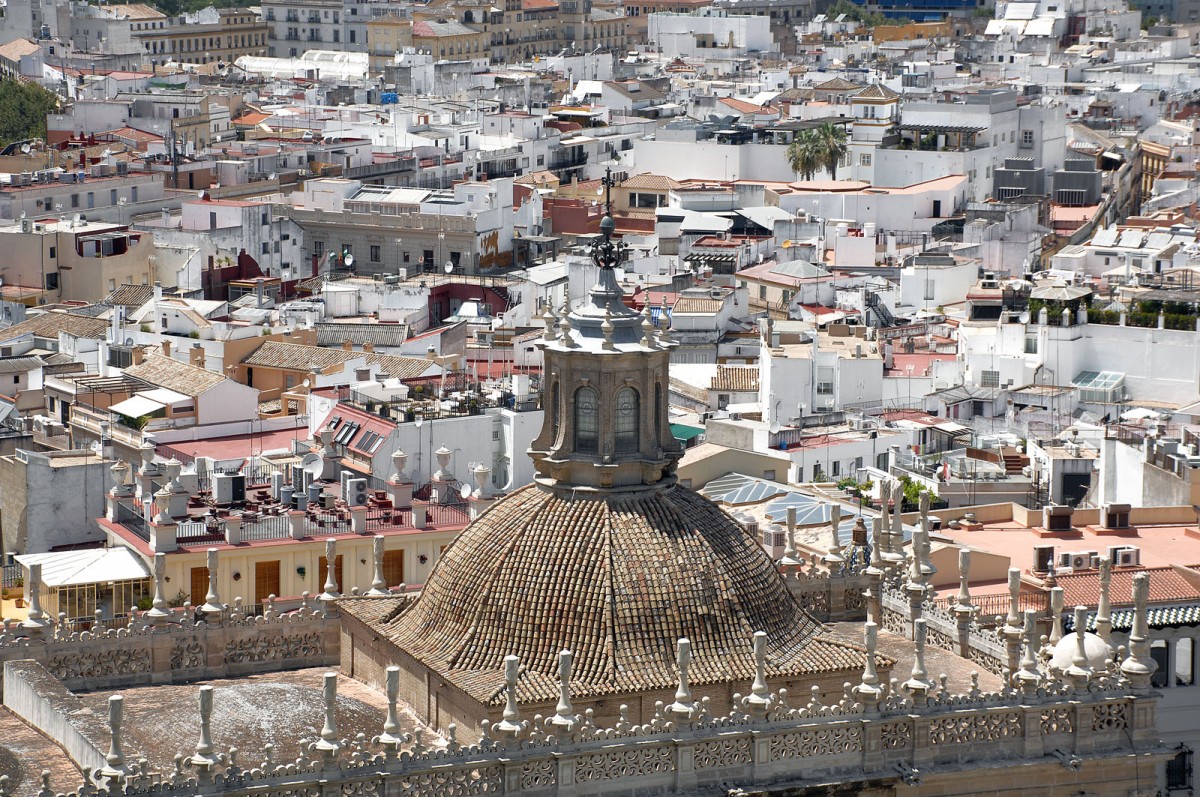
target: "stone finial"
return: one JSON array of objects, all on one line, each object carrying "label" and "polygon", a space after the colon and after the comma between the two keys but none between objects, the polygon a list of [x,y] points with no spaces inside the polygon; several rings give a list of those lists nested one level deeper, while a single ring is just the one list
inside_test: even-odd
[{"label": "stone finial", "polygon": [[1133,575],[1132,592],[1134,611],[1132,625],[1129,635],[1129,641],[1127,655],[1120,667],[1122,673],[1127,677],[1136,693],[1144,693],[1150,689],[1152,676],[1157,669],[1157,664],[1149,654],[1150,647],[1148,614],[1149,576],[1145,571]]},{"label": "stone finial", "polygon": [[165,470],[168,480],[166,487],[172,493],[180,493],[187,491],[179,480],[182,469],[182,463],[173,456],[165,465]]},{"label": "stone finial", "polygon": [[545,311],[542,316],[542,320],[545,327],[543,338],[546,342],[554,342],[557,338],[557,331],[556,327],[558,319],[553,310],[553,306],[548,303]]},{"label": "stone finial", "polygon": [[881,548],[883,535],[882,528],[883,524],[881,518],[873,518],[871,527],[870,564],[867,571],[869,575],[878,576],[882,574],[884,565]]},{"label": "stone finial", "polygon": [[114,695],[109,698],[108,722],[110,733],[110,743],[109,750],[105,758],[105,765],[100,771],[100,775],[113,780],[123,778],[127,772],[122,747],[123,695]]},{"label": "stone finial", "polygon": [[616,349],[613,339],[615,328],[611,321],[611,310],[606,309],[604,320],[600,327],[604,340],[601,348],[606,351],[615,351]]},{"label": "stone finial", "polygon": [[866,651],[863,671],[860,684],[854,688],[854,694],[867,710],[872,710],[876,707],[884,692],[880,685],[876,665],[876,656],[878,633],[878,625],[869,619],[864,625],[864,639]]},{"label": "stone finial", "polygon": [[139,447],[139,452],[142,462],[140,470],[143,474],[148,473],[157,473],[158,469],[154,462],[155,451],[156,449],[155,445],[147,440],[144,440]]},{"label": "stone finial", "polygon": [[370,596],[384,596],[389,594],[386,589],[386,584],[384,579],[383,570],[384,549],[385,539],[383,535],[375,535],[372,542],[373,578],[370,590],[366,594]]},{"label": "stone finial", "polygon": [[225,605],[221,601],[218,590],[219,554],[218,549],[214,548],[207,549],[208,589],[205,599],[205,603],[200,607],[200,611],[205,614],[219,614],[225,611]]},{"label": "stone finial", "polygon": [[1016,674],[1016,678],[1026,696],[1035,694],[1041,680],[1041,675],[1038,670],[1038,663],[1037,654],[1039,647],[1039,640],[1036,623],[1037,614],[1036,610],[1024,610],[1024,645],[1019,670]]},{"label": "stone finial", "polygon": [[892,494],[895,505],[891,516],[892,526],[890,540],[891,549],[898,562],[903,559],[903,521],[901,515],[903,496],[903,490],[899,481],[893,480]]},{"label": "stone finial", "polygon": [[1061,587],[1055,587],[1050,590],[1051,632],[1048,638],[1048,643],[1052,646],[1056,645],[1064,636],[1064,631],[1062,617],[1065,610],[1065,590]]},{"label": "stone finial", "polygon": [[214,691],[212,686],[205,685],[200,687],[198,696],[200,720],[200,735],[195,747],[195,751],[188,761],[195,768],[202,779],[206,779],[212,775],[212,770],[218,762],[218,758],[214,754],[214,748],[211,736],[211,718],[213,706]]},{"label": "stone finial", "polygon": [[166,566],[166,553],[159,552],[154,555],[153,569],[154,583],[154,593],[152,607],[144,616],[152,625],[161,625],[169,618],[170,614],[164,595],[164,582]]},{"label": "stone finial", "polygon": [[691,641],[686,638],[680,638],[677,642],[677,658],[678,680],[674,702],[667,709],[669,713],[681,721],[691,720],[695,715],[695,705],[690,687],[688,674],[691,658]]},{"label": "stone finial", "polygon": [[398,716],[398,704],[400,667],[393,665],[386,668],[386,694],[388,706],[382,734],[376,739],[384,748],[389,758],[394,758],[398,753],[403,737],[400,731]]},{"label": "stone finial", "polygon": [[651,316],[650,305],[647,301],[643,309],[641,326],[643,334],[641,345],[646,348],[652,349],[657,348],[655,336],[655,330]]},{"label": "stone finial", "polygon": [[472,498],[478,499],[487,497],[490,491],[490,479],[491,469],[481,461],[472,470],[472,475],[476,483]]},{"label": "stone finial", "polygon": [[398,449],[391,454],[393,470],[389,480],[394,483],[400,483],[406,481],[407,477],[405,472],[408,456],[402,449]]},{"label": "stone finial", "polygon": [[830,545],[828,554],[824,558],[831,572],[839,572],[845,564],[845,560],[841,553],[842,549],[839,535],[840,509],[836,504],[829,504],[822,501],[822,506],[826,511],[829,522]]},{"label": "stone finial", "polygon": [[1011,628],[1020,628],[1022,623],[1019,606],[1020,598],[1021,576],[1021,570],[1018,568],[1009,568],[1008,575],[1009,609],[1006,619],[1006,625]]},{"label": "stone finial", "polygon": [[325,545],[326,577],[322,593],[318,596],[319,600],[327,602],[335,601],[341,597],[336,576],[336,564],[337,560],[336,547],[336,540],[332,538],[327,538]]},{"label": "stone finial", "polygon": [[574,348],[578,345],[571,335],[572,329],[570,318],[570,308],[568,300],[564,299],[562,309],[559,315],[559,341],[566,349]]},{"label": "stone finial", "polygon": [[1074,610],[1074,617],[1075,627],[1074,636],[1076,644],[1072,663],[1065,673],[1070,680],[1077,693],[1086,692],[1090,681],[1093,675],[1093,671],[1090,665],[1086,647],[1086,630],[1088,609],[1084,606],[1076,606]]},{"label": "stone finial", "polygon": [[443,445],[435,452],[435,456],[438,466],[438,470],[434,475],[432,479],[445,482],[454,480],[454,476],[448,471],[448,466],[454,453]]},{"label": "stone finial", "polygon": [[573,654],[570,650],[565,649],[559,652],[559,697],[555,714],[550,720],[551,725],[567,733],[573,732],[580,722],[573,711],[570,690],[570,682],[572,670]]},{"label": "stone finial", "polygon": [[321,738],[315,745],[316,749],[324,754],[327,763],[331,763],[340,747],[336,722],[337,679],[336,673],[326,672],[323,677],[323,689],[324,721],[321,733]]},{"label": "stone finial", "polygon": [[1098,573],[1100,592],[1095,622],[1097,635],[1111,648],[1112,644],[1111,630],[1112,626],[1110,594],[1111,576],[1111,569],[1112,563],[1110,557],[1101,557],[1099,561],[1099,573]]},{"label": "stone finial", "polygon": [[111,494],[116,495],[122,494],[127,491],[130,468],[123,460],[117,459],[110,468],[110,473],[113,483]]},{"label": "stone finial", "polygon": [[961,547],[958,552],[959,588],[957,596],[957,605],[968,610],[973,610],[970,593],[969,584],[969,580],[971,561],[971,553],[969,548]]},{"label": "stone finial", "polygon": [[28,566],[29,577],[25,589],[28,606],[27,618],[21,624],[23,629],[36,633],[44,630],[51,624],[42,607],[40,600],[40,592],[42,580],[42,563],[33,563]]},{"label": "stone finial", "polygon": [[515,744],[524,736],[528,729],[528,723],[521,719],[516,693],[520,667],[520,659],[514,655],[507,655],[504,660],[504,672],[506,696],[505,707],[502,716],[502,720],[490,728],[500,740],[506,744]]},{"label": "stone finial", "polygon": [[929,679],[925,661],[925,648],[927,637],[927,622],[923,617],[915,619],[913,624],[914,638],[914,660],[910,679],[903,685],[915,702],[922,703],[927,699],[934,685]]},{"label": "stone finial", "polygon": [[783,559],[792,562],[796,562],[795,534],[796,528],[797,508],[793,505],[786,508],[786,532]]},{"label": "stone finial", "polygon": [[924,582],[928,582],[930,576],[934,575],[937,571],[931,560],[930,530],[932,527],[929,516],[929,511],[931,500],[931,494],[926,490],[922,490],[920,494],[920,500],[919,544],[916,551]]},{"label": "stone finial", "polygon": [[771,705],[771,698],[766,680],[766,658],[767,636],[765,631],[755,631],[752,638],[753,650],[755,662],[755,677],[751,687],[751,694],[742,701],[752,717],[756,719],[765,719],[767,712]]}]

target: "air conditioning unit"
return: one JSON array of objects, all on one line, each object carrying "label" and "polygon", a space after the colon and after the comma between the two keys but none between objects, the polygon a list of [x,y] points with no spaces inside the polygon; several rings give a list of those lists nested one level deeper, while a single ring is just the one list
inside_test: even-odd
[{"label": "air conditioning unit", "polygon": [[1134,567],[1140,565],[1140,548],[1129,546],[1120,550],[1114,563],[1119,566],[1124,567]]},{"label": "air conditioning unit", "polygon": [[774,556],[775,551],[782,551],[786,544],[786,530],[778,524],[770,524],[762,533],[762,544],[765,549]]},{"label": "air conditioning unit", "polygon": [[1129,528],[1129,519],[1131,508],[1131,504],[1121,504],[1112,503],[1103,505],[1101,517],[1101,527],[1107,529],[1124,529]]},{"label": "air conditioning unit", "polygon": [[[1059,561],[1061,567],[1069,568],[1074,571],[1094,569],[1098,563],[1098,556],[1097,552],[1078,551],[1076,552],[1069,552],[1060,554]],[[1096,564],[1093,564],[1093,556],[1096,556]]]},{"label": "air conditioning unit", "polygon": [[1039,572],[1048,572],[1051,568],[1054,562],[1055,546],[1034,546],[1034,571]]},{"label": "air conditioning unit", "polygon": [[241,474],[216,474],[214,481],[214,495],[217,505],[238,503],[245,501],[245,477]]},{"label": "air conditioning unit", "polygon": [[344,498],[349,505],[354,506],[366,506],[368,502],[368,484],[366,479],[357,478],[348,480],[349,493],[345,494]]},{"label": "air conditioning unit", "polygon": [[1058,506],[1048,505],[1043,507],[1043,527],[1048,531],[1068,531],[1072,529],[1072,522],[1073,508],[1069,506]]}]

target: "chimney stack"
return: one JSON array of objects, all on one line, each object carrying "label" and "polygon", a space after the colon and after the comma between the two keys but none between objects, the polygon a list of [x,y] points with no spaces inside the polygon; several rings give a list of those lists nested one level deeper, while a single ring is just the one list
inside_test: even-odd
[{"label": "chimney stack", "polygon": [[194,343],[192,347],[189,351],[189,361],[191,365],[201,368],[205,367],[206,360],[204,347],[199,343]]}]

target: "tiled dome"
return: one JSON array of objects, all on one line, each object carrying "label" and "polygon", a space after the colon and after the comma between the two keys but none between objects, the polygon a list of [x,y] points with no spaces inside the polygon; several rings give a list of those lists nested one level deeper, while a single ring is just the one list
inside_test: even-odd
[{"label": "tiled dome", "polygon": [[578,696],[670,689],[676,681],[675,648],[680,636],[693,641],[692,683],[748,681],[755,675],[750,638],[757,629],[768,634],[768,674],[799,675],[862,667],[862,653],[853,648],[815,637],[820,627],[802,611],[762,548],[720,508],[688,489],[679,487],[569,497],[532,485],[501,500],[466,529],[443,554],[416,602],[375,627],[402,649],[480,699],[493,702],[500,693],[503,656],[516,653],[522,661],[522,698],[536,700],[556,697],[557,655],[564,648],[574,651],[573,688]]}]

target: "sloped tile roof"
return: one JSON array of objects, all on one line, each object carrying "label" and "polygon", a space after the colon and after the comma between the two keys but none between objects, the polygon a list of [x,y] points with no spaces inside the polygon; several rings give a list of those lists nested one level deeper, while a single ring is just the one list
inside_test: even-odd
[{"label": "sloped tile roof", "polygon": [[708,403],[708,396],[707,392],[704,388],[697,386],[678,378],[672,377],[669,380],[669,391],[681,395],[694,401],[706,404]]},{"label": "sloped tile roof", "polygon": [[108,321],[88,316],[69,313],[49,312],[39,314],[11,327],[0,329],[0,340],[9,340],[26,333],[33,333],[36,337],[55,338],[61,331],[77,337],[100,339],[105,337],[108,327]]},{"label": "sloped tile roof", "polygon": [[672,313],[682,313],[709,314],[719,312],[723,306],[722,300],[702,297],[681,297],[676,302],[672,308]]},{"label": "sloped tile roof", "polygon": [[15,357],[4,357],[0,358],[0,373],[8,374],[23,373],[43,367],[43,362],[39,357],[33,356],[17,356]]},{"label": "sloped tile roof", "polygon": [[320,323],[316,325],[317,339],[317,346],[339,346],[348,339],[354,346],[369,343],[376,346],[401,346],[408,337],[408,326],[404,324],[354,323]]},{"label": "sloped tile roof", "polygon": [[[1200,591],[1172,566],[1152,568],[1114,568],[1111,574],[1110,599],[1113,606],[1131,605],[1132,575],[1141,572],[1150,573],[1150,587],[1149,602],[1154,603],[1165,603],[1200,599]],[[1065,606],[1097,606],[1100,598],[1100,587],[1097,572],[1061,574],[1056,577],[1058,586],[1064,589]]]},{"label": "sloped tile roof", "polygon": [[718,366],[717,373],[712,379],[710,385],[711,390],[738,392],[753,392],[759,390],[759,368],[751,366]]},{"label": "sloped tile roof", "polygon": [[681,187],[681,183],[667,176],[650,173],[642,173],[631,177],[621,183],[622,188],[650,190],[671,190]]},{"label": "sloped tile roof", "polygon": [[147,285],[121,284],[104,299],[103,303],[112,306],[123,306],[127,308],[140,308],[153,299],[154,295],[154,287]]},{"label": "sloped tile roof", "polygon": [[885,86],[879,83],[875,83],[855,95],[855,99],[876,99],[887,100],[899,97],[897,93]]},{"label": "sloped tile roof", "polygon": [[369,364],[378,364],[389,376],[402,379],[423,375],[433,363],[425,359],[385,355],[275,341],[268,341],[242,360],[243,365],[255,367],[265,367],[292,370],[308,371],[315,367],[323,369],[338,365],[355,358],[365,358]]},{"label": "sloped tile roof", "polygon": [[131,365],[123,370],[125,374],[157,386],[166,388],[182,395],[193,397],[199,396],[227,379],[224,375],[177,360],[161,354],[151,354],[140,364]]}]

